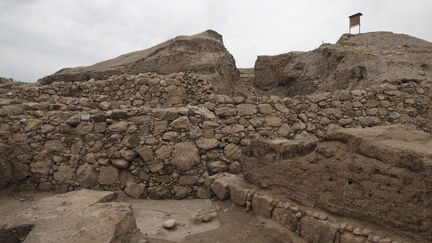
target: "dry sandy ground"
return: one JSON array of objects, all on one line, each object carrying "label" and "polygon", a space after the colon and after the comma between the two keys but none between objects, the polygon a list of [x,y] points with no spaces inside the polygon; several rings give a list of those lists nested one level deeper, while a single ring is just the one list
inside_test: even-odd
[{"label": "dry sandy ground", "polygon": [[[220,208],[217,219],[209,223],[204,223],[198,226],[188,223],[189,217],[182,217],[195,211],[198,207],[192,207],[190,211],[181,210],[192,205],[207,205],[211,201],[205,200],[191,200],[189,201],[163,201],[158,207],[168,206],[167,209],[172,212],[171,216],[181,223],[186,223],[186,225],[180,226],[172,231],[162,230],[163,233],[159,235],[149,234],[149,243],[167,243],[171,242],[194,243],[208,242],[221,243],[237,243],[241,242],[254,243],[303,242],[303,241],[290,232],[271,221],[258,217],[246,212],[244,208],[238,207],[229,202],[216,202]],[[137,222],[140,229],[144,233],[153,227],[145,227],[139,222],[144,218],[140,209],[136,210],[138,205],[134,204],[134,209],[137,214]],[[162,222],[160,217],[158,224],[155,220],[154,228],[159,228]],[[172,207],[175,203],[179,207]],[[147,204],[145,202],[138,204]]]},{"label": "dry sandy ground", "polygon": [[[148,240],[151,243],[188,242],[188,243],[201,242],[239,243],[243,242],[252,243],[303,242],[292,233],[272,222],[255,216],[251,213],[246,212],[244,208],[238,207],[229,202],[214,202],[210,200],[166,200],[162,201],[148,200],[131,200],[126,200],[132,204],[138,227]],[[47,193],[32,193],[23,195],[4,196],[0,198],[0,225],[13,221],[19,211],[32,206],[32,204],[35,200],[52,195]],[[191,218],[201,210],[213,210],[218,209],[218,217],[211,222],[198,224],[192,224]],[[162,227],[163,222],[168,219],[176,219],[178,226],[173,230],[167,230]]]}]

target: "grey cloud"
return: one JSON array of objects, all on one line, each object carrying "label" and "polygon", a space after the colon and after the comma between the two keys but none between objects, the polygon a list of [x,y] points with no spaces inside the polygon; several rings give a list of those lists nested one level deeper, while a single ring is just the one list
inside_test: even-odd
[{"label": "grey cloud", "polygon": [[63,67],[87,65],[132,51],[144,49],[178,35],[198,33],[207,29],[214,29],[224,35],[225,44],[236,59],[239,67],[252,67],[257,55],[281,53],[298,50],[309,50],[317,47],[323,42],[335,42],[341,34],[347,32],[347,15],[360,11],[364,13],[362,31],[383,30],[409,34],[431,41],[432,35],[428,23],[432,23],[432,16],[429,12],[432,7],[432,1],[426,0],[399,1],[381,0],[366,0],[362,1],[346,0],[321,1],[317,0],[304,1],[272,0],[264,1],[252,0],[248,1],[232,0],[132,0],[126,1],[104,0],[0,0],[0,75],[26,81],[34,81]]}]

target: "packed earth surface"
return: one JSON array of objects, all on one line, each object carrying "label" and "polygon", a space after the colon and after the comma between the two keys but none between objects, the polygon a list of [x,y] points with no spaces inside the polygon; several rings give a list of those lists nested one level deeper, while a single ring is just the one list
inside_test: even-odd
[{"label": "packed earth surface", "polygon": [[224,46],[222,35],[210,30],[192,36],[180,36],[153,47],[127,54],[86,67],[65,68],[32,84],[0,78],[0,242],[137,242],[251,242],[374,243],[432,242],[432,43],[410,36],[385,32],[377,32],[354,35],[344,34],[336,44],[324,44],[311,52],[292,52],[275,56],[259,56],[253,69],[237,69],[234,58]]}]

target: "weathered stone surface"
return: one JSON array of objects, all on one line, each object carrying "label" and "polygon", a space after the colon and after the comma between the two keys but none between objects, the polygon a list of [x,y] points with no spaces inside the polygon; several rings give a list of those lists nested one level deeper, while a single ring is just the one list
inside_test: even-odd
[{"label": "weathered stone surface", "polygon": [[[30,222],[34,226],[23,242],[45,242],[49,243],[60,242],[101,242],[105,243],[114,242],[130,242],[135,231],[137,231],[134,215],[130,204],[125,203],[111,202],[116,198],[115,193],[111,192],[102,192],[86,190],[77,191],[48,197],[36,201],[32,207],[24,210],[22,213],[23,221]],[[97,217],[97,222],[94,221]]]},{"label": "weathered stone surface", "polygon": [[66,123],[67,124],[71,126],[76,126],[80,124],[81,120],[79,115],[76,115],[72,116],[65,121]]},{"label": "weathered stone surface", "polygon": [[112,159],[111,161],[112,165],[118,168],[123,169],[128,168],[129,166],[129,162],[127,160],[121,159]]},{"label": "weathered stone surface", "polygon": [[193,185],[198,182],[198,176],[186,175],[184,175],[179,178],[179,184],[182,185]]},{"label": "weathered stone surface", "polygon": [[146,162],[152,161],[154,159],[154,155],[153,151],[150,147],[146,146],[143,147],[137,150],[138,153],[142,159]]},{"label": "weathered stone surface", "polygon": [[85,164],[78,167],[76,171],[76,178],[80,185],[81,186],[86,188],[90,188],[97,184],[98,179],[98,175],[94,170],[91,164],[85,163]]},{"label": "weathered stone surface", "polygon": [[125,149],[127,150],[121,150],[120,153],[123,158],[128,161],[130,161],[134,160],[137,156],[137,152],[133,151],[135,150]]},{"label": "weathered stone surface", "polygon": [[25,130],[26,132],[35,131],[41,128],[42,124],[42,121],[38,119],[32,119],[27,122],[27,127],[26,125]]},{"label": "weathered stone surface", "polygon": [[248,104],[241,104],[236,106],[238,116],[239,115],[253,115],[257,113],[257,107],[256,105]]},{"label": "weathered stone surface", "polygon": [[100,103],[99,102],[99,106],[101,109],[106,111],[110,109],[112,104],[110,102],[104,101]]},{"label": "weathered stone surface", "polygon": [[64,150],[64,145],[62,141],[58,140],[50,140],[46,141],[44,146],[45,148],[46,149],[50,151],[58,151],[63,152]]},{"label": "weathered stone surface", "polygon": [[88,122],[81,122],[75,129],[76,133],[81,136],[84,136],[89,134],[93,131],[93,127],[94,127],[92,123]]},{"label": "weathered stone surface", "polygon": [[205,138],[201,138],[197,140],[196,143],[199,149],[200,148],[206,150],[208,150],[213,149],[218,147],[220,143],[219,144],[219,140],[213,138],[209,139]]},{"label": "weathered stone surface", "polygon": [[0,116],[11,116],[18,115],[24,112],[23,108],[21,106],[15,105],[5,105],[0,107]]},{"label": "weathered stone surface", "polygon": [[128,135],[123,138],[122,144],[129,148],[137,148],[135,147],[139,146],[140,142],[139,136],[136,134],[131,134],[133,135]]},{"label": "weathered stone surface", "polygon": [[127,130],[128,126],[128,122],[124,121],[121,121],[114,123],[109,126],[108,129],[113,132],[125,132]]},{"label": "weathered stone surface", "polygon": [[100,169],[99,179],[99,183],[102,185],[110,185],[114,184],[117,180],[118,176],[118,169],[112,166],[102,166]]},{"label": "weathered stone surface", "polygon": [[75,168],[69,166],[64,164],[61,164],[57,172],[54,173],[54,179],[62,183],[66,183],[74,179],[75,175]]},{"label": "weathered stone surface", "polygon": [[192,189],[188,187],[184,186],[174,186],[173,191],[174,189],[175,198],[178,199],[183,199],[185,198],[191,193]]},{"label": "weathered stone surface", "polygon": [[246,202],[249,191],[247,188],[239,186],[240,185],[233,185],[231,186],[230,187],[230,193],[231,201],[239,206],[243,206],[242,207],[246,206]]},{"label": "weathered stone surface", "polygon": [[273,111],[272,106],[269,104],[259,104],[258,107],[260,112],[264,114],[271,114]]},{"label": "weathered stone surface", "polygon": [[291,230],[291,231],[295,231],[298,229],[299,225],[299,219],[290,209],[281,207],[275,207],[272,213],[272,217],[275,221]]},{"label": "weathered stone surface", "polygon": [[242,169],[241,165],[238,161],[234,161],[229,164],[229,169],[230,173],[237,174],[241,173]]},{"label": "weathered stone surface", "polygon": [[187,116],[183,116],[176,119],[170,123],[170,126],[176,129],[184,129],[188,128],[190,124],[189,119]]},{"label": "weathered stone surface", "polygon": [[338,226],[331,223],[327,221],[316,220],[308,216],[306,216],[301,218],[300,236],[309,242],[334,242],[338,228]]},{"label": "weathered stone surface", "polygon": [[168,145],[162,145],[161,147],[156,150],[156,157],[161,160],[167,159],[171,157],[172,151],[172,147]]},{"label": "weathered stone surface", "polygon": [[290,110],[284,105],[279,103],[275,103],[274,105],[276,110],[282,113],[287,114],[288,114]]},{"label": "weathered stone surface", "polygon": [[233,144],[229,144],[225,146],[224,151],[224,155],[228,158],[233,160],[237,160],[241,158],[242,156],[242,152],[241,148],[237,145]]},{"label": "weathered stone surface", "polygon": [[223,178],[217,178],[211,185],[211,189],[220,200],[224,200],[228,199],[230,195],[229,192],[229,183]]},{"label": "weathered stone surface", "polygon": [[216,116],[220,117],[221,118],[232,116],[236,115],[236,110],[234,108],[223,106],[224,107],[220,107],[216,108],[215,112]]},{"label": "weathered stone surface", "polygon": [[257,195],[254,196],[252,200],[252,207],[255,214],[262,216],[266,218],[271,218],[273,209],[272,200],[271,198],[266,196],[257,194]]},{"label": "weathered stone surface", "polygon": [[168,124],[168,122],[166,121],[155,121],[154,126],[154,133],[156,134],[160,134],[166,131]]},{"label": "weathered stone surface", "polygon": [[164,168],[165,165],[163,161],[154,160],[156,161],[152,161],[148,163],[148,166],[150,170],[150,172],[155,173],[159,172],[160,171]]},{"label": "weathered stone surface", "polygon": [[173,196],[170,190],[166,187],[162,185],[158,186],[148,187],[147,189],[148,197],[152,199],[171,199]]},{"label": "weathered stone surface", "polygon": [[216,161],[212,161],[207,163],[207,166],[210,172],[214,174],[214,173],[225,172],[227,169],[227,165],[222,161],[218,160]]},{"label": "weathered stone surface", "polygon": [[40,176],[44,176],[48,175],[49,170],[52,163],[53,162],[45,160],[43,161],[38,161],[34,162],[30,165],[30,169],[33,174]]},{"label": "weathered stone surface", "polygon": [[180,170],[185,171],[189,170],[193,167],[199,163],[200,159],[197,148],[194,143],[189,142],[185,142],[183,143],[179,143],[175,145],[172,157],[172,163]]},{"label": "weathered stone surface", "polygon": [[281,125],[282,119],[278,117],[274,116],[266,116],[265,119],[266,124],[273,127],[277,127]]},{"label": "weathered stone surface", "polygon": [[139,183],[129,182],[126,185],[125,190],[124,188],[125,193],[131,197],[138,199],[145,195],[144,194],[145,190],[145,186],[143,183]]}]

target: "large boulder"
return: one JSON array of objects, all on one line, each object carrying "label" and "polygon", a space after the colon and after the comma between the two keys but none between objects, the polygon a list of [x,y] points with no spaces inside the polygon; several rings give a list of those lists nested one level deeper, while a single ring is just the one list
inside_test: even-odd
[{"label": "large boulder", "polygon": [[108,192],[85,190],[82,190],[51,196],[36,200],[31,207],[24,209],[14,217],[6,217],[0,219],[0,223],[8,228],[13,229],[21,228],[25,226],[29,226],[23,241],[16,242],[98,242],[104,243],[115,242],[142,242],[143,238],[141,233],[137,228],[135,219],[131,205],[127,203],[117,202],[112,201],[116,198],[116,193],[112,192]]},{"label": "large boulder", "polygon": [[178,169],[182,171],[187,171],[191,169],[200,162],[200,157],[198,153],[198,150],[195,144],[190,142],[182,142],[184,143],[179,143],[175,145],[172,157],[172,162],[176,167]]},{"label": "large boulder", "polygon": [[38,83],[45,84],[49,84],[58,81],[72,82],[77,81],[85,81],[93,78],[97,80],[105,79],[112,75],[127,74],[134,74],[150,72],[154,72],[162,74],[167,74],[192,71],[204,76],[216,86],[221,92],[228,92],[232,90],[233,82],[239,78],[239,72],[236,67],[234,58],[225,47],[223,43],[222,36],[211,29],[199,34],[190,36],[180,36],[148,49],[125,54],[113,59],[105,61],[86,67],[68,68],[62,69],[55,73],[39,80]]},{"label": "large boulder", "polygon": [[314,50],[306,52],[292,52],[275,56],[258,56],[255,65],[255,85],[266,90],[270,90],[279,95],[288,95],[307,94],[319,91],[332,91],[342,89],[362,89],[387,82],[396,83],[408,81],[419,82],[432,79],[432,67],[430,63],[432,58],[432,43],[413,37],[401,34],[394,34],[390,32],[373,32],[356,35],[344,34],[336,44],[324,44]]}]

